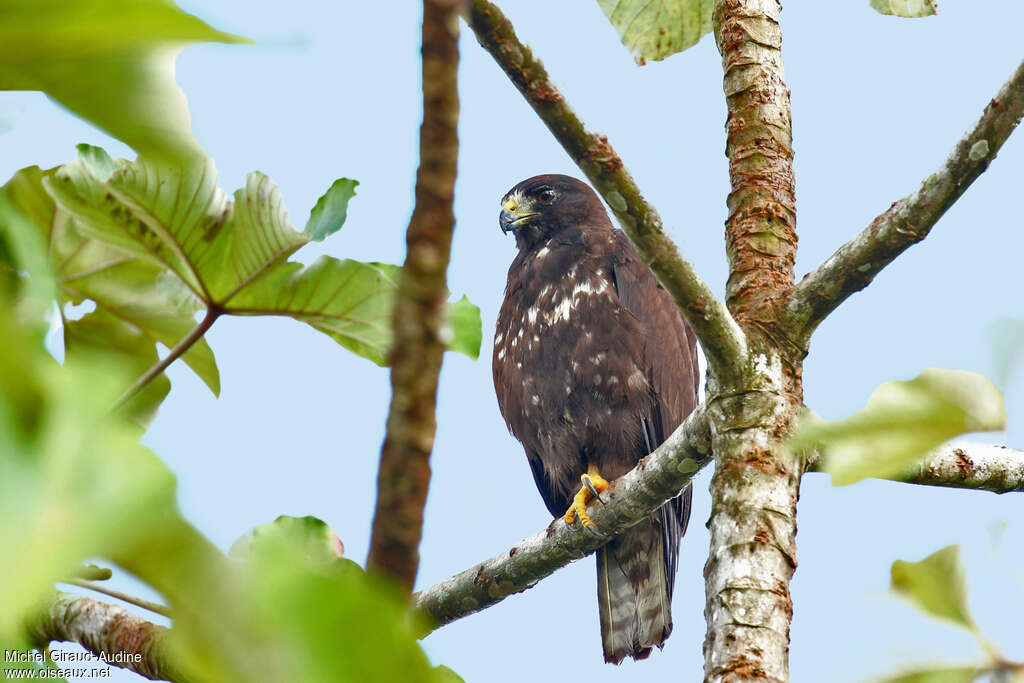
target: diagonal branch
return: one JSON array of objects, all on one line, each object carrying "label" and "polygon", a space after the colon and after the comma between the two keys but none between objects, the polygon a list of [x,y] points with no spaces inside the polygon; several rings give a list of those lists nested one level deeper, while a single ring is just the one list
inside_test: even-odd
[{"label": "diagonal branch", "polygon": [[786,305],[785,316],[794,333],[794,339],[800,339],[805,349],[814,328],[849,296],[867,286],[880,271],[911,245],[923,240],[945,212],[987,168],[1024,114],[1024,61],[986,107],[975,127],[960,140],[942,167],[923,182],[917,191],[899,200],[798,284]]},{"label": "diagonal branch", "polygon": [[600,538],[568,526],[560,518],[553,521],[547,528],[509,550],[416,594],[414,598],[416,607],[426,612],[441,626],[496,604],[511,594],[522,592],[569,563],[593,552],[613,536],[642,520],[681,490],[711,460],[709,426],[703,405],[697,408],[664,443],[624,476],[614,482],[604,495],[607,504],[590,507],[591,518],[604,535]]},{"label": "diagonal branch", "polygon": [[109,664],[130,670],[148,679],[176,681],[182,683],[189,680],[174,664],[168,654],[167,641],[168,629],[148,622],[127,612],[121,607],[57,591],[31,626],[31,634],[40,644],[55,641],[76,642]]},{"label": "diagonal branch", "polygon": [[[1024,452],[1002,446],[986,444],[945,444],[924,457],[910,473],[892,478],[893,481],[932,486],[990,491],[995,493],[1024,492]],[[808,471],[820,471],[821,459],[817,458],[810,466]]]},{"label": "diagonal branch", "polygon": [[393,318],[395,334],[391,355],[392,398],[378,476],[378,492],[367,566],[391,575],[410,594],[419,563],[418,547],[422,534],[423,515],[430,475],[429,459],[436,431],[436,392],[445,345],[444,332],[447,294],[446,271],[450,256],[454,223],[453,200],[458,154],[457,128],[459,104],[457,88],[458,54],[458,0],[425,0],[423,14],[422,61],[424,112],[420,135],[420,158],[415,191],[415,206],[407,232],[407,255],[401,274]]},{"label": "diagonal branch", "polygon": [[466,19],[481,45],[489,52],[565,150],[604,198],[643,259],[673,298],[700,342],[713,372],[728,373],[746,354],[744,335],[725,307],[699,277],[691,264],[682,258],[677,247],[664,231],[661,219],[657,212],[643,197],[631,176],[605,136],[589,132],[551,81],[544,66],[518,38],[511,24],[498,7],[485,0],[472,0]]},{"label": "diagonal branch", "polygon": [[69,584],[104,594],[122,601],[161,615],[168,618],[172,618],[173,614],[169,607],[127,594],[104,585],[98,584],[91,581],[74,578],[69,578],[65,582]]}]

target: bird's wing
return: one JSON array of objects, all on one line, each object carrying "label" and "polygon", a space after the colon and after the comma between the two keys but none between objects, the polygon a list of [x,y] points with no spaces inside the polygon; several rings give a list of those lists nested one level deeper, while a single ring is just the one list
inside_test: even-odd
[{"label": "bird's wing", "polygon": [[629,311],[640,320],[648,335],[644,356],[644,369],[658,398],[659,412],[656,418],[654,447],[658,446],[696,406],[699,381],[695,336],[683,320],[673,299],[656,281],[649,268],[642,262],[624,233],[616,231],[616,257],[613,266],[614,283],[620,300]]},{"label": "bird's wing", "polygon": [[[615,230],[616,244],[612,263],[615,288],[621,302],[641,323],[647,335],[643,356],[643,369],[654,392],[656,409],[643,425],[652,449],[660,445],[697,405],[699,381],[695,336],[683,320],[673,299],[656,281],[649,268],[642,262],[624,233]],[[670,597],[676,571],[679,544],[689,520],[693,489],[688,488],[659,511],[664,538],[663,546]]]}]

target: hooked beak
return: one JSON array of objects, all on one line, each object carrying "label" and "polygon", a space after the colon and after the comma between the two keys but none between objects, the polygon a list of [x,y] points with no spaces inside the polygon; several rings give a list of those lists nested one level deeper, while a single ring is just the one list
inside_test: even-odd
[{"label": "hooked beak", "polygon": [[516,230],[528,224],[528,219],[538,214],[538,212],[518,212],[516,204],[510,199],[503,204],[499,217],[499,224],[504,234]]}]

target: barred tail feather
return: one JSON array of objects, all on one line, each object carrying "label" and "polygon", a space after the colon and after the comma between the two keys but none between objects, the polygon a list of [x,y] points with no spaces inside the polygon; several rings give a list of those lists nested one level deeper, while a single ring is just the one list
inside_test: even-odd
[{"label": "barred tail feather", "polygon": [[665,558],[661,520],[649,519],[628,530],[597,551],[598,596],[601,633],[605,662],[618,664],[627,656],[638,660],[646,658],[654,646],[662,647],[672,630],[671,593]]}]

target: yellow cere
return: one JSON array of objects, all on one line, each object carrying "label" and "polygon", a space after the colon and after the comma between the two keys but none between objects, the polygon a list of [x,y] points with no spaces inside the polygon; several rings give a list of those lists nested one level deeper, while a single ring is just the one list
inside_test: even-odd
[{"label": "yellow cere", "polygon": [[516,210],[516,203],[511,199],[507,199],[502,205],[503,209],[510,212]]}]

